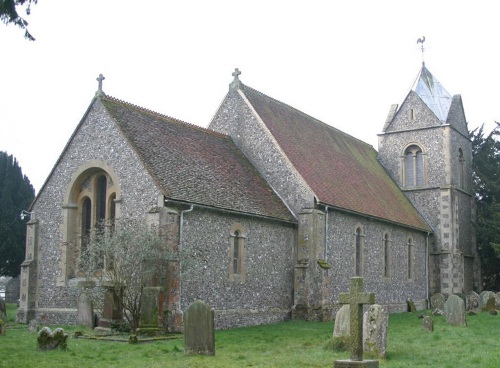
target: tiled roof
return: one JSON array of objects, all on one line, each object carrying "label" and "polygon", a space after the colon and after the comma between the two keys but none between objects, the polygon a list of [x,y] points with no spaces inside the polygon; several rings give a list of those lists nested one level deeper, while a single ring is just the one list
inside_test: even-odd
[{"label": "tiled roof", "polygon": [[313,191],[319,202],[340,209],[424,230],[431,230],[419,213],[392,179],[378,160],[376,150],[371,146],[287,105],[246,86],[242,86],[242,91],[256,112],[274,137],[285,154]]},{"label": "tiled roof", "polygon": [[101,102],[127,138],[167,198],[207,206],[291,221],[295,221],[294,217],[275,193],[236,146],[230,137],[159,114],[118,100],[108,96],[100,97]]}]

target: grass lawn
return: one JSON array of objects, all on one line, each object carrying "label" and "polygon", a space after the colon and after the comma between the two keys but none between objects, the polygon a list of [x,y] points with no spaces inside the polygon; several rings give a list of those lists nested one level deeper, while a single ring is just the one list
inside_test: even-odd
[{"label": "grass lawn", "polygon": [[[348,359],[349,352],[334,352],[326,348],[333,332],[333,323],[319,322],[291,322],[221,331],[216,331],[216,356],[185,356],[183,339],[164,341],[133,345],[121,342],[98,341],[68,338],[68,351],[38,351],[36,347],[36,333],[28,331],[27,326],[13,323],[16,305],[8,305],[10,325],[5,336],[0,336],[0,367],[171,367],[175,368],[218,367],[281,367],[285,368],[332,367],[334,359]],[[434,333],[426,332],[421,327],[421,320],[417,318],[419,313],[392,314],[389,318],[388,357],[380,362],[380,367],[442,367],[446,368],[469,367],[495,368],[500,367],[500,353],[498,349],[500,338],[500,316],[493,316],[486,313],[468,317],[468,327],[453,327],[446,324],[443,317],[434,317]],[[65,327],[66,332],[71,335],[78,329],[74,327]]]}]

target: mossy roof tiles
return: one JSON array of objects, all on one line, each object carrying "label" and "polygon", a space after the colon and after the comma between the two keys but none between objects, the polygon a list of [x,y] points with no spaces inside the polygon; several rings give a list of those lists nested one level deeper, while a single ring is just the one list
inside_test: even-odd
[{"label": "mossy roof tiles", "polygon": [[269,130],[287,157],[314,193],[320,203],[343,210],[373,217],[427,231],[431,231],[423,218],[388,174],[377,158],[377,151],[371,146],[300,111],[246,86],[242,86],[242,91],[253,108]]},{"label": "mossy roof tiles", "polygon": [[147,169],[167,198],[201,205],[295,222],[294,217],[276,194],[237,147],[229,136],[221,134],[171,118],[113,98],[106,96],[100,99],[103,105],[120,128],[139,156]]}]

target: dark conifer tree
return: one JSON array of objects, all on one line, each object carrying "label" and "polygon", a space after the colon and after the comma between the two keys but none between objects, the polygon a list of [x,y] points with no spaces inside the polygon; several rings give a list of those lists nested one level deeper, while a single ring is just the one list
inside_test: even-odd
[{"label": "dark conifer tree", "polygon": [[496,128],[492,132],[485,136],[483,126],[471,132],[471,137],[473,145],[473,163],[474,183],[477,202],[477,224],[476,235],[478,248],[481,260],[483,287],[485,290],[500,291],[500,139],[500,128]]},{"label": "dark conifer tree", "polygon": [[23,173],[15,158],[5,152],[0,151],[0,276],[18,276],[20,272],[20,266],[24,259],[25,253],[26,220],[21,220],[20,215],[22,210],[27,210],[34,197],[34,189],[29,180]]}]

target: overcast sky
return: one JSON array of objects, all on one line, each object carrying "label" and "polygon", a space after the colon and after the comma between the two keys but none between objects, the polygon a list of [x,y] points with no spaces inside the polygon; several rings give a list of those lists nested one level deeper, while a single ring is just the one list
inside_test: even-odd
[{"label": "overcast sky", "polygon": [[428,0],[412,1],[390,0],[342,1],[289,1],[152,0],[143,2],[124,0],[40,0],[28,18],[30,30],[37,40],[31,43],[23,38],[23,31],[12,25],[0,25],[1,64],[0,95],[0,150],[14,155],[38,192],[91,101],[97,88],[97,77],[101,72],[105,77],[103,89],[106,94],[206,128],[228,89],[235,67],[242,71],[240,78],[243,83],[371,144],[377,149],[377,134],[381,131],[391,104],[401,104],[421,68],[422,54],[416,40],[425,35],[425,65],[451,94],[461,94],[470,130],[484,123],[489,131],[500,118],[500,32],[497,1]]}]

